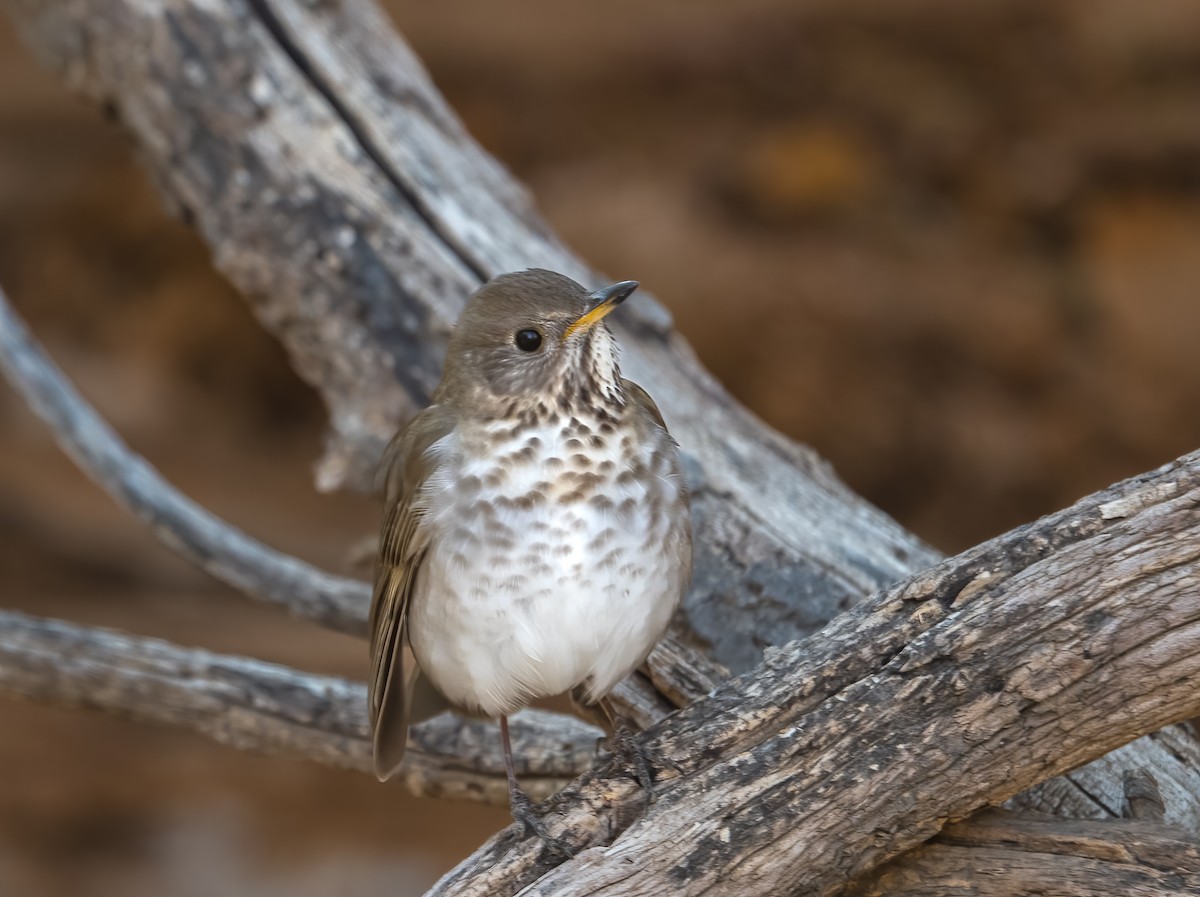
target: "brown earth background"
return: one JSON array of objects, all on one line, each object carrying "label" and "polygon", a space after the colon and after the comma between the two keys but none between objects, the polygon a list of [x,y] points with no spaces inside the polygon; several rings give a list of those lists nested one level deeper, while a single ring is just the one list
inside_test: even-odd
[{"label": "brown earth background", "polygon": [[[580,253],[615,278],[639,278],[671,307],[682,330],[732,392],[771,423],[826,455],[849,484],[941,549],[952,552],[1200,445],[1200,2],[873,0],[709,2],[392,2],[388,9],[476,136],[534,190],[545,216]],[[61,363],[127,439],[186,491],[255,535],[318,563],[346,571],[350,546],[377,525],[372,500],[313,494],[310,471],[321,444],[322,408],[228,286],[212,270],[198,238],[164,212],[124,134],[40,70],[0,18],[0,280]],[[417,800],[359,775],[232,753],[189,737],[101,717],[0,702],[0,894],[39,897],[416,894],[507,819],[503,810]],[[0,604],[362,678],[365,646],[251,606],[168,554],[74,470],[12,394],[0,388]]]}]

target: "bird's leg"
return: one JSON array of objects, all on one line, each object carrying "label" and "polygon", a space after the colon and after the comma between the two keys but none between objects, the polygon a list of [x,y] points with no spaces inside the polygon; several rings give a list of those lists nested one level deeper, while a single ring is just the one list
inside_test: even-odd
[{"label": "bird's leg", "polygon": [[518,802],[529,803],[528,797],[520,790],[516,777],[509,730],[507,716],[501,714],[499,721],[510,801],[510,805],[516,806]]},{"label": "bird's leg", "polygon": [[519,786],[516,777],[507,717],[501,714],[499,720],[510,801],[510,811],[513,819],[521,825],[527,836],[537,836],[551,857],[564,861],[570,858],[571,854],[565,842],[549,834],[542,818],[537,812],[531,799]]}]

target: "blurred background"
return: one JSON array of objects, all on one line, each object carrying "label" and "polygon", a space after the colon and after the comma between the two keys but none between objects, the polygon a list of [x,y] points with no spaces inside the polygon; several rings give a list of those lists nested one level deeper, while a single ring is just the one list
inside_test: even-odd
[{"label": "blurred background", "polygon": [[[388,9],[474,134],[532,188],[546,217],[578,252],[612,277],[637,277],[667,304],[703,359],[741,400],[788,435],[815,446],[850,485],[941,549],[950,553],[1200,446],[1200,4],[1183,0],[976,1],[782,0],[573,3],[391,0]],[[347,570],[347,547],[377,526],[373,500],[313,494],[310,472],[321,441],[322,409],[211,265],[197,237],[164,213],[124,134],[38,68],[0,17],[0,281],[60,362],[126,438],[187,492],[266,541],[326,566]],[[508,819],[504,810],[415,800],[360,775],[236,754],[189,737],[90,715],[0,702],[0,894],[42,896],[415,894]],[[363,678],[365,646],[250,606],[167,553],[74,470],[10,393],[0,387],[0,591],[3,605]]]}]

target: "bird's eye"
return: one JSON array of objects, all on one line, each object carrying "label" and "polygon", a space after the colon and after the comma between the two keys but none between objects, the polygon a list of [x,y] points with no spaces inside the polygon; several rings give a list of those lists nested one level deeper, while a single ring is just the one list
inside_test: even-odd
[{"label": "bird's eye", "polygon": [[531,329],[524,329],[516,333],[514,339],[515,345],[521,350],[527,352],[534,352],[542,345],[542,336],[537,330]]}]

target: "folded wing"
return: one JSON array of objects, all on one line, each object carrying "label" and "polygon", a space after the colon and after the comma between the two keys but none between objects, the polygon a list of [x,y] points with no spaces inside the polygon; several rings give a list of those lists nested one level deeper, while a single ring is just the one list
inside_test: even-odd
[{"label": "folded wing", "polygon": [[396,772],[404,755],[418,671],[407,640],[406,618],[410,600],[428,547],[429,535],[425,522],[424,485],[436,470],[439,459],[438,444],[454,430],[454,414],[444,405],[433,405],[415,417],[393,440],[384,455],[385,472],[384,513],[369,624],[371,671],[368,685],[371,730],[375,773],[382,782]]}]

